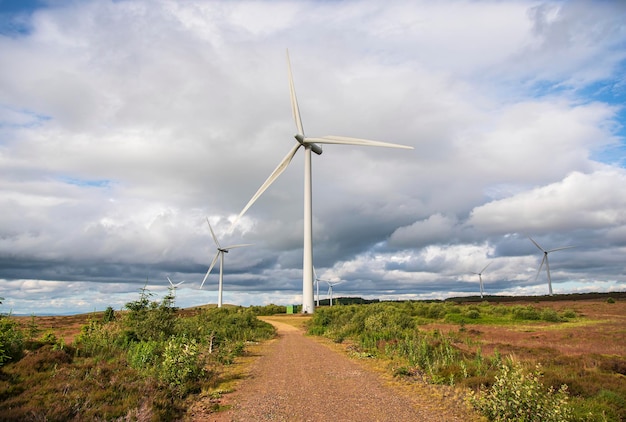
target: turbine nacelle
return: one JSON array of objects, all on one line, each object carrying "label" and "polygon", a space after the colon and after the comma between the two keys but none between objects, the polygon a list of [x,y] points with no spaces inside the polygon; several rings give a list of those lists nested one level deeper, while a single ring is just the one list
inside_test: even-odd
[{"label": "turbine nacelle", "polygon": [[308,147],[314,152],[318,155],[321,155],[323,151],[321,147],[320,146],[316,144],[311,142],[307,142],[305,136],[299,133],[294,135],[294,138],[303,146]]}]

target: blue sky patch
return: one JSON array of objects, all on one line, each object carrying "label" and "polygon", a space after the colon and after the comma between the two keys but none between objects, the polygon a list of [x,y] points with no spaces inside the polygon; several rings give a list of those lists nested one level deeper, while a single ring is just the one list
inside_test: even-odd
[{"label": "blue sky patch", "polygon": [[59,179],[64,183],[65,183],[81,187],[107,188],[111,187],[113,181],[105,179],[92,179],[94,180],[76,178],[68,177],[63,177]]}]

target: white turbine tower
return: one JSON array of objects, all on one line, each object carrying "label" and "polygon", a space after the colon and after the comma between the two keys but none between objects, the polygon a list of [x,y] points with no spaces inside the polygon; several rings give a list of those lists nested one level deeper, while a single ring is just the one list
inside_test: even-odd
[{"label": "white turbine tower", "polygon": [[176,291],[176,290],[180,285],[184,283],[184,280],[175,284],[173,283],[169,277],[167,277],[167,279],[170,285],[169,290],[170,288],[173,292],[175,297]]},{"label": "white turbine tower", "polygon": [[491,264],[491,262],[485,266],[480,272],[473,272],[471,273],[479,276],[480,290],[480,297],[483,298],[484,291],[483,288],[482,274]]},{"label": "white turbine tower", "polygon": [[312,199],[311,150],[318,155],[322,155],[322,149],[318,144],[334,144],[368,146],[413,149],[413,147],[397,144],[339,136],[328,136],[311,138],[305,136],[299,111],[292,74],[288,51],[287,52],[287,61],[292,112],[297,130],[295,137],[296,143],[257,191],[230,226],[233,227],[239,219],[274,181],[283,173],[300,147],[304,147],[304,228],[303,251],[303,282],[302,313],[314,313],[313,282],[312,224]]},{"label": "white turbine tower", "polygon": [[212,269],[217,261],[218,258],[220,258],[220,269],[218,291],[218,307],[222,308],[223,278],[224,254],[229,252],[230,248],[231,249],[248,246],[252,244],[241,244],[221,247],[217,238],[214,233],[214,232],[207,217],[207,222],[209,226],[211,233],[213,239],[217,248],[216,254],[201,284],[201,288],[202,288]]},{"label": "white turbine tower", "polygon": [[543,258],[538,270],[535,281],[537,281],[539,275],[545,262],[547,275],[549,290],[549,295],[552,296],[553,294],[550,271],[548,256],[549,253],[570,248],[574,248],[576,246],[569,246],[561,247],[549,250],[544,249],[534,240],[529,236],[528,237],[531,241],[537,248],[543,252]]}]

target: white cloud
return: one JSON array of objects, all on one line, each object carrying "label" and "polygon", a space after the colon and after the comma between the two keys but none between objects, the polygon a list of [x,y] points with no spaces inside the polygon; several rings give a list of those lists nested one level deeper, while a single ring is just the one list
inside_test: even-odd
[{"label": "white cloud", "polygon": [[[238,2],[214,1],[53,2],[48,7],[19,16],[21,32],[3,32],[0,38],[0,247],[0,293],[18,311],[39,300],[58,311],[63,305],[85,310],[84,301],[125,303],[148,278],[166,282],[165,275],[187,280],[179,296],[182,303],[215,299],[213,279],[201,293],[197,288],[215,251],[204,217],[209,216],[223,243],[255,243],[227,255],[224,300],[248,304],[254,301],[297,301],[301,286],[302,210],[302,156],[298,155],[278,181],[255,203],[233,233],[226,233],[230,222],[293,144],[294,127],[289,104],[285,51],[288,47],[306,135],[347,135],[412,145],[415,151],[329,146],[313,162],[314,262],[323,274],[347,281],[340,290],[351,294],[421,297],[477,292],[471,272],[493,260],[485,279],[490,292],[511,291],[511,282],[525,291],[545,292],[543,282],[533,283],[538,259],[523,232],[537,233],[546,244],[584,244],[555,260],[555,284],[572,289],[622,285],[624,269],[617,264],[625,243],[622,103],[625,7],[614,3],[515,1],[373,2]],[[17,280],[30,280],[17,300],[11,287]],[[72,287],[78,282],[90,287],[88,300]]]},{"label": "white cloud", "polygon": [[588,174],[576,172],[572,173],[559,182],[540,187],[503,199],[487,203],[473,210],[468,223],[478,229],[488,233],[568,231],[591,229],[606,229],[622,227],[626,222],[626,172],[622,169],[607,169]]}]

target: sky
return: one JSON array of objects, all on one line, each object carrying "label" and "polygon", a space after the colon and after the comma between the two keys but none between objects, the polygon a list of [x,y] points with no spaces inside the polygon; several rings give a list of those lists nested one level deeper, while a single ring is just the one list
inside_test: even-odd
[{"label": "sky", "polygon": [[[168,277],[174,282],[185,281],[176,291],[176,305],[184,308],[217,302],[218,265],[200,290],[200,284],[216,251],[206,219],[210,221],[221,245],[251,243],[225,254],[223,303],[242,305],[297,304],[302,301],[303,194],[304,153],[300,150],[287,169],[231,229],[231,222],[294,144],[286,55],[287,48],[306,136],[340,135],[409,145],[413,150],[325,144],[322,156],[313,155],[313,259],[317,274],[322,280],[345,281],[334,288],[334,296],[354,296],[387,300],[423,300],[480,294],[477,272],[489,265],[482,275],[486,295],[547,295],[546,272],[537,273],[543,254],[529,239],[530,235],[544,250],[576,246],[548,254],[554,293],[626,291],[626,3],[621,1],[432,0],[348,1],[142,1],[0,0],[0,282],[1,312],[19,314],[69,314],[124,307],[145,286],[157,301],[167,293]],[[329,286],[320,282],[322,300]]]}]

